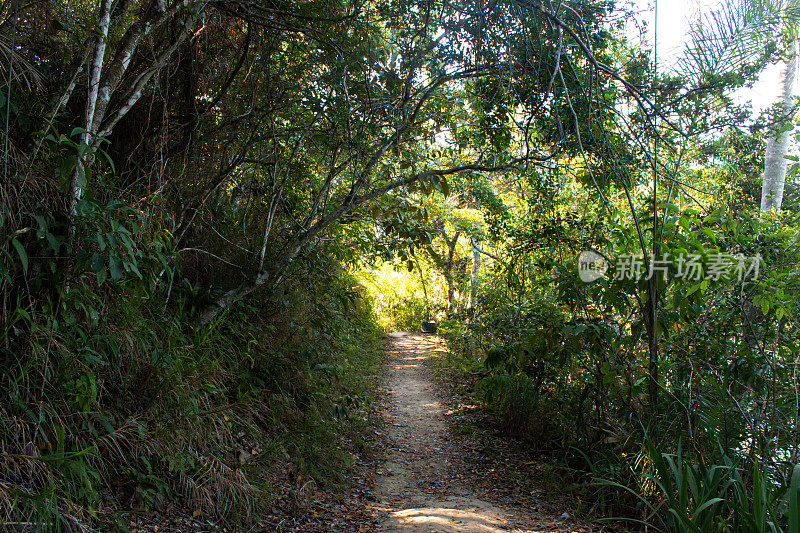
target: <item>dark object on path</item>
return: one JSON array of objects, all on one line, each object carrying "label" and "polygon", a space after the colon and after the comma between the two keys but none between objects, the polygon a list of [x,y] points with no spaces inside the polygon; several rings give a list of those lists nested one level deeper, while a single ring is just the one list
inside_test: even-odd
[{"label": "dark object on path", "polygon": [[421,321],[421,331],[424,333],[428,333],[435,334],[437,331],[437,323],[434,321]]}]

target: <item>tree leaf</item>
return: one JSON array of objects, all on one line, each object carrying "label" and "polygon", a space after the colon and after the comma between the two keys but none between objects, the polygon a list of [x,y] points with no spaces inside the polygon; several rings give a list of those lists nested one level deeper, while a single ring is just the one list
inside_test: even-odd
[{"label": "tree leaf", "polygon": [[104,270],[104,259],[99,253],[95,252],[92,256],[91,261],[91,268],[94,273],[97,274],[102,270]]},{"label": "tree leaf", "polygon": [[112,279],[115,281],[119,281],[124,275],[121,259],[115,254],[110,256],[109,261],[109,267]]},{"label": "tree leaf", "polygon": [[12,244],[16,250],[20,258],[21,263],[23,268],[23,272],[27,274],[28,268],[28,257],[26,252],[22,244],[16,239],[12,239]]}]

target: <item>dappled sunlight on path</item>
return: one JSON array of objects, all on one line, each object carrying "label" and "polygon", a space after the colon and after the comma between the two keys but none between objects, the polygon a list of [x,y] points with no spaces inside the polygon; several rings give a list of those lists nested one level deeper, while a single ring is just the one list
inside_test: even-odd
[{"label": "dappled sunlight on path", "polygon": [[445,507],[429,507],[425,508],[407,509],[394,512],[389,520],[384,526],[384,531],[412,531],[445,533],[466,531],[486,533],[503,532],[509,531],[497,510],[484,507],[476,508],[457,509]]},{"label": "dappled sunlight on path", "polygon": [[389,406],[386,413],[389,447],[386,461],[380,470],[376,486],[377,497],[389,514],[389,518],[379,530],[388,533],[410,532],[429,533],[449,533],[453,532],[482,533],[508,532],[533,533],[540,531],[572,531],[567,529],[527,523],[513,512],[477,497],[474,489],[459,471],[459,465],[464,453],[463,444],[448,428],[443,409],[424,364],[431,354],[444,349],[438,337],[417,333],[395,333],[392,337],[387,385],[389,397]]}]

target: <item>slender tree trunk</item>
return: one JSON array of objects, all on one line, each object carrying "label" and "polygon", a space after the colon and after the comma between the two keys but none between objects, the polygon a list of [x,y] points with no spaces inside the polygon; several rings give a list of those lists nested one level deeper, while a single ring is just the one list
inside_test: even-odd
[{"label": "slender tree trunk", "polygon": [[430,320],[430,310],[429,308],[427,290],[423,272],[419,261],[416,255],[412,251],[412,256],[414,259],[419,275],[421,283],[423,289],[425,310],[425,320]]},{"label": "slender tree trunk", "polygon": [[103,0],[98,14],[99,28],[99,35],[96,37],[88,71],[89,76],[87,90],[87,98],[84,121],[84,131],[81,135],[81,147],[83,151],[80,155],[72,179],[70,187],[71,191],[70,208],[70,227],[68,237],[69,248],[73,245],[75,233],[75,220],[78,204],[83,194],[83,190],[86,185],[86,175],[87,169],[91,164],[91,152],[88,148],[92,141],[92,125],[95,119],[95,114],[99,93],[101,77],[105,55],[110,22],[111,0]]},{"label": "slender tree trunk", "polygon": [[[70,183],[70,226],[68,234],[68,245],[70,249],[74,245],[77,208],[87,184],[88,171],[93,162],[100,138],[108,138],[116,125],[138,101],[157,70],[163,67],[187,37],[187,32],[183,30],[175,41],[153,60],[151,64],[133,80],[130,86],[120,86],[139,44],[145,37],[167,22],[175,19],[178,14],[188,8],[189,1],[177,2],[167,12],[163,2],[157,2],[158,15],[155,19],[141,20],[133,23],[126,31],[115,53],[107,49],[109,37],[119,25],[119,21],[127,16],[125,3],[121,9],[123,14],[116,15],[112,21],[112,0],[101,0],[98,13],[98,33],[87,53],[89,62],[87,96],[84,118],[84,131],[81,135],[81,153]],[[113,114],[109,114],[109,105],[113,97],[121,92],[127,97]],[[204,3],[198,3],[191,6],[198,13],[203,10]],[[72,89],[68,88],[65,95],[68,100]],[[193,14],[187,24],[195,18]],[[62,98],[61,106],[67,102]]]},{"label": "slender tree trunk", "polygon": [[431,259],[437,269],[445,279],[447,287],[448,312],[451,312],[453,308],[454,288],[453,274],[454,256],[460,232],[456,230],[452,238],[448,238],[444,229],[439,229],[447,247],[447,254],[439,254],[432,245],[427,246],[423,248]]},{"label": "slender tree trunk", "polygon": [[[780,132],[775,136],[771,136],[767,141],[760,208],[762,212],[781,209],[787,171],[787,161],[785,157],[787,153],[790,141],[791,131]],[[795,100],[794,90],[798,67],[797,60],[798,42],[795,38],[789,46],[790,57],[780,64],[779,79],[782,89],[775,102],[784,110],[790,109],[794,106]]]},{"label": "slender tree trunk", "polygon": [[659,357],[658,334],[658,304],[657,281],[655,276],[649,281],[648,290],[648,299],[647,308],[648,318],[646,319],[648,342],[648,398],[651,408],[650,414],[654,416],[658,413],[659,383]]},{"label": "slender tree trunk", "polygon": [[477,292],[479,280],[481,258],[481,254],[479,250],[481,242],[471,238],[471,241],[473,249],[473,256],[471,274],[471,280],[469,304],[469,309],[475,309],[476,305]]},{"label": "slender tree trunk", "polygon": [[444,275],[447,287],[447,292],[448,312],[452,312],[453,307],[454,293],[454,284],[452,274],[453,272],[449,271]]},{"label": "slender tree trunk", "polygon": [[447,261],[445,265],[445,277],[447,285],[448,312],[452,312],[453,308],[454,292],[454,285],[452,272],[454,261],[454,256],[460,233],[460,231],[456,231],[451,240],[448,242],[446,238],[448,249]]}]

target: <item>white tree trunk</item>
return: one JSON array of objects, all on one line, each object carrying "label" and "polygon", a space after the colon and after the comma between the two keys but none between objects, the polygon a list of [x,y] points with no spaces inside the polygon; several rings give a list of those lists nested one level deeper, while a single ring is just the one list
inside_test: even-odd
[{"label": "white tree trunk", "polygon": [[[787,171],[787,162],[786,157],[792,132],[788,131],[770,137],[767,141],[760,208],[763,213],[772,210],[780,210],[782,202]],[[782,89],[775,102],[784,109],[789,109],[794,105],[795,101],[794,89],[798,66],[798,40],[793,40],[790,46],[791,56],[780,65],[779,79]]]},{"label": "white tree trunk", "polygon": [[[91,142],[92,125],[94,120],[100,85],[101,74],[105,57],[110,21],[111,0],[103,0],[101,4],[98,18],[100,32],[95,41],[94,53],[91,57],[91,61],[88,71],[87,101],[85,110],[84,131],[81,136],[81,145],[85,151],[78,160],[71,184],[71,198],[70,215],[74,220],[77,210],[77,206],[82,196],[86,178],[86,167],[92,162],[88,161],[90,153],[87,149]],[[71,245],[74,228],[72,226],[69,240]]]},{"label": "white tree trunk", "polygon": [[[72,177],[70,189],[70,215],[71,221],[68,238],[69,248],[73,246],[75,235],[75,221],[78,206],[87,183],[87,172],[93,162],[100,139],[108,137],[116,125],[140,99],[146,87],[157,71],[165,66],[189,34],[185,31],[144,70],[133,81],[131,85],[123,87],[121,83],[127,71],[138,45],[148,35],[166,23],[174,20],[183,11],[190,9],[189,0],[177,0],[167,12],[163,1],[157,1],[158,15],[153,19],[144,19],[134,22],[126,31],[112,60],[104,67],[107,57],[112,57],[112,52],[107,50],[108,36],[113,33],[111,12],[112,0],[101,0],[98,13],[99,33],[87,52],[89,60],[87,100],[84,119],[84,131],[81,136],[81,154]],[[110,115],[109,105],[113,96],[119,93],[125,94],[125,101]],[[206,2],[197,2],[191,6],[192,11],[201,12]],[[116,26],[126,19],[128,14],[124,13],[115,19]],[[196,15],[191,15],[189,22],[183,21],[187,29]]]}]

